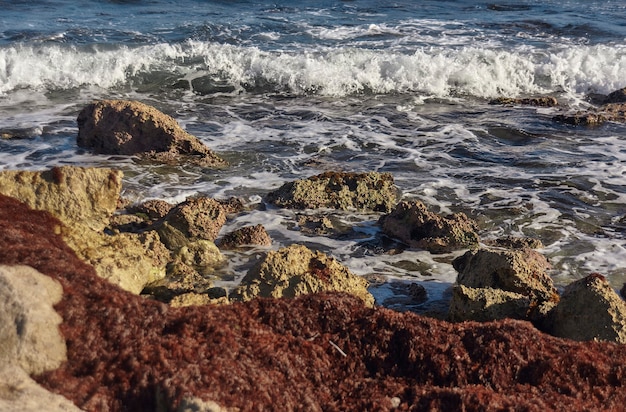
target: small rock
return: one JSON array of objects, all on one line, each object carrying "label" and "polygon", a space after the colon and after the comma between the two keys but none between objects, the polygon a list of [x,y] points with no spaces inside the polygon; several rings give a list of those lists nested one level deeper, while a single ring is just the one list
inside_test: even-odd
[{"label": "small rock", "polygon": [[381,212],[387,212],[392,209],[398,199],[398,191],[394,184],[392,174],[374,172],[362,173],[326,172],[309,178],[286,183],[278,189],[267,194],[267,201],[280,207],[299,209],[327,208],[345,210],[357,210]]},{"label": "small rock", "polygon": [[141,155],[146,158],[166,163],[179,163],[182,157],[185,162],[190,162],[207,167],[225,166],[226,162],[215,154],[199,140],[181,128],[174,119],[151,106],[136,101],[116,100],[100,100],[86,106],[79,114],[77,119],[79,130],[77,140],[78,146],[90,149],[97,153],[127,155]]},{"label": "small rock", "polygon": [[147,216],[150,220],[156,220],[164,218],[174,206],[174,205],[162,200],[155,199],[151,200],[148,200],[142,203],[128,208],[129,213],[138,214],[143,214]]},{"label": "small rock", "polygon": [[626,304],[613,289],[604,276],[597,274],[592,274],[584,278],[572,283],[565,288],[559,303],[550,313],[546,323],[546,330],[553,335],[579,341],[596,340],[602,340],[626,343]]},{"label": "small rock", "polygon": [[489,104],[496,105],[527,105],[541,107],[554,107],[559,105],[558,101],[555,97],[549,96],[542,96],[544,97],[528,98],[509,98],[501,97],[493,100],[489,102]]},{"label": "small rock", "polygon": [[453,287],[453,294],[448,315],[449,320],[455,322],[468,320],[479,321],[488,321],[508,318],[515,319],[526,319],[528,310],[530,306],[530,301],[529,297],[522,294],[488,287],[478,288],[472,288],[460,284]]},{"label": "small rock", "polygon": [[425,205],[419,201],[411,202],[400,202],[390,214],[382,216],[379,220],[383,232],[390,237],[396,238],[405,243],[410,247],[428,250],[434,253],[444,253],[460,249],[478,246],[479,237],[476,232],[477,224],[462,213],[458,213],[444,217],[428,211]]},{"label": "small rock", "polygon": [[367,290],[368,282],[363,278],[354,274],[334,259],[318,251],[312,251],[303,245],[290,245],[279,250],[269,252],[265,258],[245,275],[240,284],[229,296],[234,300],[247,301],[257,297],[293,297],[305,294],[326,291],[341,291],[353,294],[361,299],[369,306],[373,306],[374,298]]},{"label": "small rock", "polygon": [[626,88],[622,88],[624,89],[617,90],[609,94],[606,98],[604,102],[605,103],[626,103]]},{"label": "small rock", "polygon": [[535,249],[540,249],[544,247],[542,242],[538,239],[526,237],[520,237],[506,236],[508,237],[497,238],[497,239],[485,241],[485,245],[486,244],[490,246],[497,247],[513,249],[522,249],[526,248]]},{"label": "small rock", "polygon": [[219,244],[220,248],[227,249],[231,249],[243,246],[271,246],[272,241],[262,224],[253,226],[247,226],[226,234],[221,240]]}]

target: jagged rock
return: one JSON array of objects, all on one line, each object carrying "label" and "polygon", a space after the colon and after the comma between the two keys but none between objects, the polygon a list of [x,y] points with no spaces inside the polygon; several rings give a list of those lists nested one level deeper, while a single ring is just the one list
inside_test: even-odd
[{"label": "jagged rock", "polygon": [[626,304],[613,289],[605,278],[598,274],[592,274],[567,286],[564,291],[558,304],[548,316],[546,330],[553,335],[579,341],[596,340],[602,340],[626,343]]},{"label": "jagged rock", "polygon": [[608,121],[613,122],[618,122],[622,123],[626,122],[626,103],[608,103],[596,109],[585,111],[579,111],[572,113],[559,114],[553,117],[553,120],[573,125],[596,126]]},{"label": "jagged rock", "polygon": [[221,240],[219,244],[220,248],[231,249],[243,246],[253,245],[258,246],[271,246],[272,241],[262,224],[252,226],[247,226],[226,234]]},{"label": "jagged rock", "polygon": [[64,166],[41,172],[21,171],[6,171],[0,172],[0,193],[17,199],[27,204],[32,208],[49,211],[68,226],[81,225],[100,232],[108,223],[110,217],[117,208],[122,182],[122,172],[104,168],[86,168],[71,166]]},{"label": "jagged rock", "polygon": [[53,305],[60,301],[63,293],[61,285],[56,281],[27,266],[10,266],[0,265],[0,365],[5,365],[15,363],[29,374],[39,374],[45,371],[56,369],[67,359],[65,342],[58,329],[62,319],[53,309]]},{"label": "jagged rock", "polygon": [[425,205],[419,201],[400,202],[391,213],[383,216],[379,219],[379,223],[384,233],[405,243],[410,247],[428,250],[434,253],[443,253],[464,248],[477,247],[480,238],[476,232],[477,225],[463,213],[458,213],[444,217],[428,211]]},{"label": "jagged rock", "polygon": [[293,297],[305,294],[326,291],[342,291],[350,293],[360,298],[369,306],[373,306],[374,298],[367,290],[368,283],[365,279],[354,274],[334,259],[318,251],[312,251],[303,245],[291,245],[276,251],[269,252],[265,258],[245,275],[240,284],[230,295],[231,299],[245,301],[258,297]]},{"label": "jagged rock", "polygon": [[554,107],[559,105],[558,101],[555,97],[549,96],[542,96],[544,97],[528,98],[511,98],[501,97],[490,101],[489,104],[496,105],[527,105],[541,107]]},{"label": "jagged rock", "polygon": [[[257,299],[244,303],[176,308],[123,291],[98,277],[90,266],[79,260],[53,228],[61,223],[45,212],[30,210],[15,200],[0,195],[0,264],[26,264],[59,281],[64,289],[62,301],[54,307],[63,319],[62,332],[68,343],[68,360],[57,369],[35,377],[42,386],[66,397],[85,411],[174,411],[189,398],[212,400],[224,408],[238,408],[242,411],[280,408],[284,410],[405,410],[464,410],[470,412],[491,409],[539,411],[552,410],[620,411],[626,403],[626,352],[623,345],[607,342],[578,342],[552,337],[535,329],[529,322],[506,319],[487,323],[463,322],[455,324],[386,309],[366,307],[359,298],[339,293],[310,294],[292,299]],[[11,395],[16,381],[11,381],[2,393]]]},{"label": "jagged rock", "polygon": [[102,231],[110,222],[111,216],[116,209],[120,195],[122,173],[111,169],[89,168],[67,166],[54,168],[43,172],[13,171],[0,172],[0,193],[13,197],[36,209],[48,211],[60,219],[64,225],[56,229],[74,249],[79,256],[94,266],[99,274],[110,281],[134,293],[139,293],[145,284],[165,276],[165,265],[169,252],[166,252],[155,233],[142,235],[130,234],[107,235]]},{"label": "jagged rock", "polygon": [[168,163],[179,163],[182,156],[185,162],[190,162],[209,167],[225,166],[226,162],[215,154],[199,140],[181,128],[174,119],[151,106],[136,101],[118,100],[100,100],[86,106],[79,114],[77,119],[79,130],[77,140],[78,146],[91,149],[97,153],[127,155],[139,154],[158,161]]},{"label": "jagged rock", "polygon": [[176,296],[168,303],[173,307],[177,307],[194,306],[212,304],[226,304],[230,303],[229,299],[225,296],[217,297],[211,297],[211,295],[207,293],[200,293],[191,292]]},{"label": "jagged rock", "polygon": [[325,235],[333,232],[335,228],[331,220],[326,216],[319,216],[299,215],[297,221],[301,231],[306,234]]},{"label": "jagged rock", "polygon": [[[483,306],[487,312],[479,313],[474,320],[486,320],[491,313],[497,319],[501,318],[499,313],[511,313],[511,317],[540,322],[551,308],[558,302],[559,297],[552,280],[546,271],[552,267],[543,255],[531,249],[526,248],[515,250],[490,248],[469,251],[452,262],[454,268],[458,271],[457,284],[472,289],[456,288],[452,298],[449,315],[451,319],[469,319],[469,315]],[[521,308],[522,303],[527,306]]]},{"label": "jagged rock", "polygon": [[328,208],[346,210],[360,210],[382,212],[389,212],[396,203],[398,196],[398,191],[393,182],[393,176],[389,173],[380,173],[376,172],[360,173],[327,172],[309,178],[286,183],[278,189],[269,193],[266,201],[281,207],[300,209]]},{"label": "jagged rock", "polygon": [[137,205],[132,206],[128,208],[130,213],[136,214],[140,214],[145,215],[148,219],[152,220],[156,220],[164,218],[174,206],[164,200],[152,199],[153,200],[148,200]]},{"label": "jagged rock", "polygon": [[448,319],[455,322],[460,321],[472,320],[481,322],[508,318],[513,319],[527,319],[527,315],[530,305],[530,298],[522,294],[488,287],[478,288],[473,288],[462,285],[455,285],[453,288],[453,294],[448,315]]},{"label": "jagged rock", "polygon": [[191,241],[200,240],[207,240],[214,241],[217,237],[219,232],[226,221],[226,214],[222,206],[219,202],[209,198],[203,197],[198,198],[191,198],[177,205],[171,209],[162,222],[156,229],[161,237],[162,242],[171,250],[175,251],[184,246]]}]

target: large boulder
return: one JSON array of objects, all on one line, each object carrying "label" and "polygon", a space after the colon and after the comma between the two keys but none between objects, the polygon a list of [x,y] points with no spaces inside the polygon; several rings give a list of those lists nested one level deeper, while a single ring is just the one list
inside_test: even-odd
[{"label": "large boulder", "polygon": [[146,284],[164,276],[169,253],[161,244],[156,232],[149,232],[140,235],[127,233],[108,235],[104,231],[117,207],[119,201],[122,184],[122,172],[104,168],[87,168],[67,166],[40,172],[22,171],[8,171],[0,172],[0,193],[16,198],[35,209],[48,211],[63,222],[63,226],[56,229],[81,258],[90,263],[102,277],[133,293],[139,293]]},{"label": "large boulder", "polygon": [[98,153],[107,154],[134,155],[138,154],[156,160],[166,162],[178,162],[183,159],[197,164],[210,167],[223,166],[227,163],[215,154],[199,140],[181,128],[174,119],[153,107],[137,101],[117,100],[100,100],[86,106],[79,114],[77,119],[79,130],[77,140],[78,146],[90,149]]},{"label": "large boulder", "polygon": [[96,231],[103,230],[108,223],[110,217],[117,209],[122,183],[122,172],[104,168],[87,168],[71,166],[63,166],[44,171],[0,171],[0,193],[17,199],[29,205],[31,208],[48,211],[57,217],[68,226],[82,225]]},{"label": "large boulder", "polygon": [[443,253],[466,248],[477,247],[479,240],[476,223],[470,219],[463,213],[457,213],[445,217],[428,211],[426,206],[420,201],[413,201],[409,202],[403,201],[398,204],[392,212],[379,218],[379,223],[383,232],[390,237],[398,239],[410,247],[424,249],[436,253]]},{"label": "large boulder", "polygon": [[626,304],[609,284],[605,277],[598,274],[593,274],[570,284],[566,287],[557,306],[549,313],[546,330],[553,335],[580,341],[595,340],[602,340],[626,343]]},{"label": "large boulder", "polygon": [[486,320],[507,317],[540,321],[559,300],[559,296],[548,271],[551,267],[545,256],[534,250],[527,248],[518,249],[485,248],[469,251],[453,261],[453,267],[459,272],[450,307],[449,317],[453,320]]},{"label": "large boulder", "polygon": [[360,298],[369,306],[373,306],[374,298],[367,290],[368,282],[363,278],[350,272],[347,268],[334,259],[318,251],[313,251],[302,245],[291,245],[276,251],[269,252],[265,258],[245,275],[240,284],[231,294],[231,298],[235,300],[247,301],[256,297],[293,297],[305,294],[326,291],[341,291],[350,293]]},{"label": "large boulder", "polygon": [[363,173],[327,172],[315,176],[286,183],[275,191],[270,192],[267,196],[267,201],[281,207],[300,209],[330,208],[332,209],[389,212],[397,202],[398,190],[394,185],[393,176],[389,173],[368,172]]}]

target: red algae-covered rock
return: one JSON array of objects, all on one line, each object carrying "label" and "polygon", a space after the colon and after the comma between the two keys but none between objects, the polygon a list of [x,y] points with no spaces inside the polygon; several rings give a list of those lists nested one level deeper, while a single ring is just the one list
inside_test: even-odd
[{"label": "red algae-covered rock", "polygon": [[188,404],[253,411],[266,409],[325,411],[354,410],[463,410],[467,411],[512,410],[538,411],[555,410],[620,411],[626,403],[626,346],[603,342],[577,342],[544,335],[526,321],[506,320],[483,323],[467,322],[455,324],[386,309],[366,307],[358,298],[338,293],[309,294],[293,299],[255,299],[246,303],[175,308],[130,294],[97,277],[92,267],[79,260],[52,229],[59,223],[46,212],[32,211],[12,198],[0,197],[0,264],[24,263],[61,282],[64,296],[55,308],[63,320],[61,331],[67,342],[67,361],[54,371],[38,375],[35,379],[44,387],[71,400],[86,411],[138,411],[175,410]]},{"label": "red algae-covered rock", "polygon": [[378,220],[383,232],[389,236],[398,239],[411,247],[424,249],[436,253],[443,253],[465,248],[476,247],[480,239],[476,231],[478,225],[462,213],[458,213],[444,217],[428,211],[426,206],[420,201],[400,202],[391,213],[383,216]]},{"label": "red algae-covered rock", "polygon": [[137,101],[127,100],[100,100],[86,106],[79,114],[77,120],[79,130],[77,140],[78,146],[91,149],[97,153],[110,154],[130,155],[139,154],[147,158],[167,163],[180,161],[182,156],[188,161],[204,166],[213,167],[226,165],[225,161],[216,155],[194,136],[182,129],[174,119],[153,107]]}]

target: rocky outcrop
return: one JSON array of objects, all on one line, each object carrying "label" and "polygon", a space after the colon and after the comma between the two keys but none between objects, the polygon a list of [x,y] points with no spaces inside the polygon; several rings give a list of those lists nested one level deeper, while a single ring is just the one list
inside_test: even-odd
[{"label": "rocky outcrop", "polygon": [[470,251],[452,261],[454,268],[459,272],[450,307],[449,318],[454,321],[467,320],[486,320],[507,318],[526,319],[536,321],[543,319],[547,313],[559,300],[559,296],[547,271],[552,267],[543,255],[531,249],[525,248],[516,250],[493,248],[484,248]]},{"label": "rocky outcrop", "polygon": [[267,197],[267,201],[280,207],[299,209],[332,208],[332,209],[386,212],[390,211],[396,203],[398,198],[398,191],[393,182],[393,176],[389,173],[380,173],[376,172],[360,173],[327,172],[309,178],[286,183],[278,189],[269,193]]},{"label": "rocky outcrop", "polygon": [[555,116],[552,120],[573,125],[596,126],[606,122],[618,122],[622,123],[626,122],[626,88],[611,92],[604,100],[604,104],[598,107],[580,111],[562,113]]},{"label": "rocky outcrop", "polygon": [[220,248],[225,249],[232,249],[244,246],[265,246],[263,247],[271,246],[272,240],[262,224],[253,226],[246,226],[229,233],[222,237],[221,241],[219,243]]},{"label": "rocky outcrop", "polygon": [[69,166],[53,168],[44,172],[12,171],[0,172],[0,193],[16,198],[33,208],[48,211],[61,220],[64,224],[55,230],[63,235],[67,242],[81,258],[93,265],[98,273],[104,278],[133,293],[139,293],[146,284],[164,276],[169,253],[161,244],[155,232],[148,232],[141,235],[124,233],[113,235],[105,234],[103,230],[110,222],[111,215],[115,212],[119,201],[122,182],[122,172],[104,168],[85,168]]},{"label": "rocky outcrop", "polygon": [[86,106],[79,114],[77,119],[79,130],[77,140],[78,146],[90,149],[97,153],[125,155],[141,155],[146,158],[167,163],[189,162],[208,167],[225,166],[226,162],[214,153],[194,136],[182,129],[174,119],[153,107],[137,101],[117,100],[100,100]]},{"label": "rocky outcrop", "polygon": [[[92,268],[77,258],[53,229],[60,223],[45,212],[30,210],[15,200],[0,195],[0,264],[26,264],[59,281],[65,293],[55,308],[64,321],[60,330],[68,343],[66,361],[57,369],[35,377],[43,387],[65,396],[85,411],[178,410],[185,405],[236,408],[242,411],[277,408],[288,410],[401,410],[454,410],[479,411],[491,408],[534,411],[556,410],[621,411],[626,400],[622,382],[626,381],[626,353],[623,346],[605,342],[578,342],[552,337],[536,330],[526,321],[504,320],[485,323],[465,322],[455,324],[380,308],[369,308],[353,296],[335,293],[313,294],[290,299],[255,299],[246,303],[175,308],[122,291],[97,276]],[[1,389],[3,394],[15,393],[10,385]],[[26,410],[18,406],[7,410]]]},{"label": "rocky outcrop", "polygon": [[30,171],[0,171],[0,193],[18,199],[35,209],[46,210],[56,216],[68,227],[77,226],[85,226],[94,231],[101,231],[108,223],[110,217],[117,208],[122,184],[122,172],[104,168],[86,168],[70,166],[63,166],[40,172]]},{"label": "rocky outcrop", "polygon": [[547,107],[554,107],[559,105],[558,101],[555,97],[549,96],[541,96],[543,97],[529,98],[511,98],[501,97],[490,101],[489,103],[493,105],[522,105],[526,106]]},{"label": "rocky outcrop", "polygon": [[276,251],[269,252],[265,258],[245,275],[240,284],[231,294],[231,298],[236,300],[247,301],[256,297],[287,297],[291,298],[305,294],[327,291],[342,291],[355,295],[361,299],[369,306],[373,306],[374,298],[367,290],[368,282],[363,278],[352,273],[344,266],[334,259],[318,251],[312,251],[303,245],[292,245]]},{"label": "rocky outcrop", "polygon": [[383,216],[379,219],[379,223],[384,233],[405,243],[410,247],[428,250],[434,253],[443,253],[465,248],[476,247],[480,239],[476,231],[478,226],[463,213],[458,213],[444,217],[428,211],[425,205],[419,201],[400,202],[391,213]]},{"label": "rocky outcrop", "polygon": [[567,286],[562,295],[559,304],[553,309],[548,318],[546,330],[553,335],[581,341],[594,340],[602,340],[626,343],[626,304],[619,296],[604,277],[598,274],[592,274]]}]

